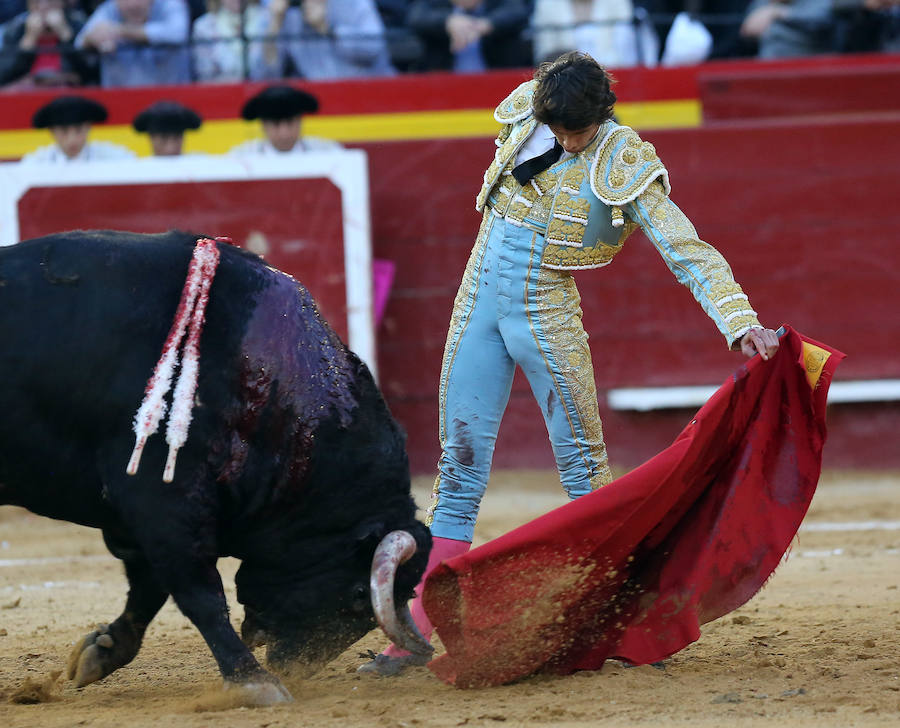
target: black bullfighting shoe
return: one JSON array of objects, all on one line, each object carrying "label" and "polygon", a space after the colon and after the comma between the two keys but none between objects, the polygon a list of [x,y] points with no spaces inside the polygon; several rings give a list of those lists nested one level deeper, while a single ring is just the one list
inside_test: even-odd
[{"label": "black bullfighting shoe", "polygon": [[372,673],[380,676],[387,677],[396,676],[407,668],[413,666],[424,666],[433,658],[429,655],[420,655],[412,654],[404,656],[393,657],[385,654],[374,655],[373,659],[357,668],[357,673]]}]

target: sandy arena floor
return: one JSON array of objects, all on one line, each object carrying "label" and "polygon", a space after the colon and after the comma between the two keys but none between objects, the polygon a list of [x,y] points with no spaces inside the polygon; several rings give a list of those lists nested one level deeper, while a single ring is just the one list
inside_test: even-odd
[{"label": "sandy arena floor", "polygon": [[[261,709],[236,708],[222,693],[215,663],[198,633],[169,601],[148,631],[142,651],[132,664],[100,682],[77,690],[60,677],[73,642],[99,622],[114,619],[124,603],[126,584],[120,564],[105,551],[99,532],[37,517],[15,508],[0,508],[0,725],[6,728],[94,726],[207,726],[243,728],[375,726],[421,728],[428,726],[723,726],[900,726],[900,474],[826,473],[790,555],[761,593],[739,610],[706,626],[701,639],[666,662],[664,671],[648,666],[628,669],[610,662],[603,670],[562,677],[533,677],[509,686],[468,691],[447,687],[423,667],[392,680],[357,676],[358,652],[383,648],[386,638],[374,631],[309,681],[286,682],[296,699],[295,704]],[[564,502],[553,472],[498,472],[488,490],[476,536],[480,544]],[[233,604],[234,561],[225,558],[220,565]],[[425,478],[416,482],[417,503],[425,505],[430,484]],[[233,620],[238,624],[243,610],[236,606]]]}]

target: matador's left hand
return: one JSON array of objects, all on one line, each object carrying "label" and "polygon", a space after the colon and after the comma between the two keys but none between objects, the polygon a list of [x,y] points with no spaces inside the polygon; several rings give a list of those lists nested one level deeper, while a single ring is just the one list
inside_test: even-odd
[{"label": "matador's left hand", "polygon": [[771,329],[765,328],[751,328],[741,339],[740,344],[742,353],[747,357],[751,357],[758,352],[765,361],[769,359],[777,352],[780,343],[776,332]]}]

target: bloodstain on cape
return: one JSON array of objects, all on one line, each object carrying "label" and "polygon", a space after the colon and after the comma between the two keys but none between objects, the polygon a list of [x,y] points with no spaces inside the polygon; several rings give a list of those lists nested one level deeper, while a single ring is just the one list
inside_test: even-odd
[{"label": "bloodstain on cape", "polygon": [[427,579],[422,599],[448,653],[428,665],[440,678],[461,688],[501,684],[539,671],[560,674],[599,669],[610,656],[645,665],[668,657],[699,638],[700,626],[743,605],[763,586],[789,547],[808,508],[820,474],[826,398],[832,375],[843,354],[785,327],[779,351],[769,362],[755,356],[738,369],[699,411],[670,447],[623,477],[474,550],[440,564]]}]

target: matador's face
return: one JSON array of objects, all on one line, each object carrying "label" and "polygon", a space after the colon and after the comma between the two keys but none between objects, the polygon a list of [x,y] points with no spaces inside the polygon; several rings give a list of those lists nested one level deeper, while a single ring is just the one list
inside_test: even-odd
[{"label": "matador's face", "polygon": [[549,124],[549,128],[565,151],[572,154],[576,154],[584,150],[597,134],[600,124],[595,123],[581,129],[575,130],[568,129],[558,124]]}]

